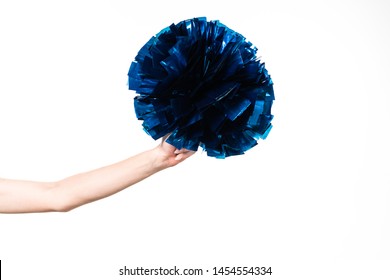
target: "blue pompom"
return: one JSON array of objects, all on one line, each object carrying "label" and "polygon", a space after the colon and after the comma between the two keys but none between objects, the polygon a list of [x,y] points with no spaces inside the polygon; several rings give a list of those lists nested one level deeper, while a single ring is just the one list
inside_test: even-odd
[{"label": "blue pompom", "polygon": [[133,101],[137,118],[143,121],[143,128],[154,140],[170,133],[167,142],[179,149],[184,148],[195,151],[200,146],[212,157],[223,158],[234,155],[240,155],[257,144],[257,140],[266,138],[272,126],[271,121],[273,117],[271,109],[274,98],[273,83],[264,65],[256,56],[257,49],[240,34],[230,29],[217,21],[208,21],[204,18],[194,18],[169,26],[153,37],[142,47],[132,63],[128,75],[129,89],[136,91],[137,95]]}]

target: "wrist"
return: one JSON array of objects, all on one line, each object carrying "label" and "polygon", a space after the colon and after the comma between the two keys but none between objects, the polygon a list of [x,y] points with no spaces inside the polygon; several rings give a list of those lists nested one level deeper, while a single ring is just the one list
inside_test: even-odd
[{"label": "wrist", "polygon": [[158,146],[150,150],[151,156],[153,160],[152,161],[153,168],[156,172],[159,171],[163,170],[171,166],[169,162],[169,159],[164,151],[161,146]]}]

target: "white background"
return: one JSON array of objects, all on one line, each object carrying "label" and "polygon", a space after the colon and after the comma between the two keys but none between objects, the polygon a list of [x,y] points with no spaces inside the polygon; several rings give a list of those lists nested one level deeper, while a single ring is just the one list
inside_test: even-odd
[{"label": "white background", "polygon": [[[389,95],[390,53],[390,10],[388,1],[125,1],[75,1],[21,1],[1,0],[0,5],[0,177],[44,181],[56,180],[121,160],[131,155],[153,147],[157,144],[142,131],[141,122],[135,119],[133,105],[134,92],[127,90],[127,70],[139,48],[153,35],[172,23],[199,16],[216,19],[248,38],[257,48],[275,83],[274,127],[268,138],[243,156],[217,160],[200,152],[181,165],[158,174],[114,196],[66,213],[0,215],[0,257],[3,261],[3,277],[8,280],[33,279],[128,279],[117,274],[122,266],[165,267],[177,266],[210,269],[214,266],[272,266],[274,274],[263,279],[390,279],[390,253],[390,147],[390,100]],[[222,279],[258,279],[254,277],[222,277]]]}]

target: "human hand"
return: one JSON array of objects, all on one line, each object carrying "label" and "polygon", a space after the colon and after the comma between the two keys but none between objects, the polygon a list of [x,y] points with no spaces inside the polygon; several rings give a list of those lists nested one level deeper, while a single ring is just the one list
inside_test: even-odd
[{"label": "human hand", "polygon": [[158,162],[162,163],[164,167],[170,167],[174,166],[183,161],[191,156],[196,152],[194,151],[193,151],[185,149],[177,149],[172,145],[166,142],[166,140],[169,135],[165,135],[162,139],[161,143],[155,148],[158,154],[157,159]]}]

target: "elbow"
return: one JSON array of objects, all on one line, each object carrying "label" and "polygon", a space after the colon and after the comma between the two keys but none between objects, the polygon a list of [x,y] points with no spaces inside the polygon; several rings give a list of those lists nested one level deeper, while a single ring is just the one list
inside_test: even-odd
[{"label": "elbow", "polygon": [[65,195],[66,196],[62,196],[58,197],[52,201],[51,206],[51,211],[54,212],[64,212],[62,213],[68,212],[78,207],[80,205],[75,204],[72,198],[68,197]]},{"label": "elbow", "polygon": [[48,207],[47,207],[49,212],[68,212],[78,207],[77,203],[76,205],[74,197],[71,197],[69,193],[65,191],[61,183],[62,182],[54,182],[56,183],[52,183],[50,189],[48,197]]},{"label": "elbow", "polygon": [[73,206],[68,204],[63,203],[59,203],[57,204],[56,204],[51,207],[51,211],[54,212],[60,212],[65,213],[70,211],[76,208],[76,207]]}]

